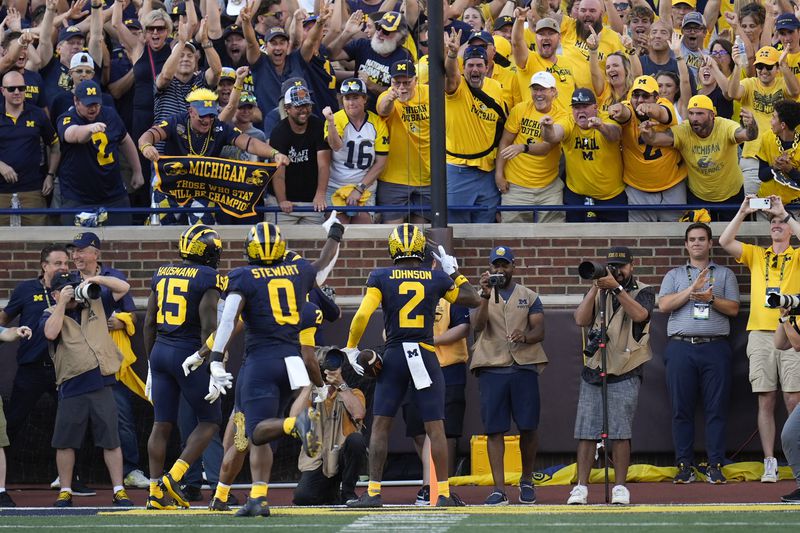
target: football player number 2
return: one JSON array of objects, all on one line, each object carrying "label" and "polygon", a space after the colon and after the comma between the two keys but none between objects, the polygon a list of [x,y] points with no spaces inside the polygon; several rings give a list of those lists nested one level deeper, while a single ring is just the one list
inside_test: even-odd
[{"label": "football player number 2", "polygon": [[163,278],[156,284],[156,293],[158,304],[157,318],[157,323],[177,326],[183,324],[186,317],[187,303],[185,295],[189,292],[189,280],[177,278]]},{"label": "football player number 2", "polygon": [[91,139],[96,146],[97,150],[97,160],[99,165],[104,166],[114,163],[114,158],[112,153],[106,153],[106,149],[108,148],[108,136],[103,132],[97,132],[92,134]]},{"label": "football player number 2", "polygon": [[399,326],[402,328],[424,328],[424,315],[420,313],[412,319],[410,316],[415,310],[419,303],[424,299],[425,291],[423,284],[415,281],[407,281],[399,284],[399,294],[411,294],[411,297],[405,305],[400,309],[399,316]]},{"label": "football player number 2", "polygon": [[[267,284],[270,303],[274,318],[277,324],[282,325],[288,324],[295,325],[300,322],[300,316],[297,309],[297,304],[295,290],[291,280],[284,278],[276,278],[269,281],[268,286]],[[282,292],[289,309],[284,309],[281,302],[281,294]]]}]

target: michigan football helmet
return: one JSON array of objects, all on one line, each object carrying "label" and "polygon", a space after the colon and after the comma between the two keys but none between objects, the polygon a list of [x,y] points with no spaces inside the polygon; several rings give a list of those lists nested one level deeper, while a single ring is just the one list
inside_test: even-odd
[{"label": "michigan football helmet", "polygon": [[216,269],[220,260],[222,245],[221,239],[217,231],[210,227],[202,224],[195,224],[182,233],[179,240],[179,253],[181,258],[214,268]]},{"label": "michigan football helmet", "polygon": [[426,239],[421,230],[412,224],[405,223],[396,227],[389,236],[388,245],[390,256],[394,262],[407,258],[416,258],[424,261],[426,244]]},{"label": "michigan football helmet", "polygon": [[246,243],[246,256],[250,264],[264,264],[268,265],[283,261],[286,251],[286,243],[283,239],[279,227],[271,223],[260,222],[253,226],[249,231]]}]

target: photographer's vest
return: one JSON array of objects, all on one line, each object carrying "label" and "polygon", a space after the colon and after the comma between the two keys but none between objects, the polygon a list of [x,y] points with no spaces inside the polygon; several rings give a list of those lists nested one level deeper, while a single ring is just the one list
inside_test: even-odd
[{"label": "photographer's vest", "polygon": [[529,331],[529,309],[538,297],[537,293],[517,283],[507,302],[500,296],[497,304],[492,295],[488,301],[488,318],[485,327],[476,336],[470,370],[474,370],[487,367],[508,367],[514,364],[521,365],[538,364],[537,370],[541,373],[548,360],[541,343],[531,344],[509,342],[508,337],[514,330]]},{"label": "photographer's vest", "polygon": [[[102,376],[114,375],[120,368],[123,357],[109,334],[106,316],[100,299],[89,300],[90,306],[81,308],[81,324],[68,316],[64,316],[61,332],[57,340],[49,343],[49,351],[55,365],[56,385],[82,374],[99,366]],[[48,311],[53,312],[54,307],[50,307]]]},{"label": "photographer's vest", "polygon": [[[301,472],[317,470],[321,465],[323,474],[330,479],[339,472],[338,462],[339,454],[346,439],[351,433],[359,430],[352,420],[337,390],[324,401],[320,411],[321,443],[321,452],[314,458],[309,457],[304,453],[300,454],[298,460],[298,468]],[[362,392],[356,388],[350,390],[365,406],[365,400]]]},{"label": "photographer's vest", "polygon": [[[466,362],[469,358],[466,337],[451,344],[435,346],[435,351],[441,367],[444,367]],[[450,311],[451,303],[444,299],[440,299],[436,308],[433,329],[434,337],[444,334],[450,327]]]},{"label": "photographer's vest", "polygon": [[[635,340],[633,336],[633,321],[619,304],[615,313],[613,309],[613,298],[609,295],[606,299],[607,336],[608,340],[606,349],[607,357],[607,374],[620,376],[633,370],[652,358],[652,354],[649,345],[649,336],[650,321],[645,325],[640,340]],[[585,362],[585,366],[595,369],[601,368],[601,350],[599,350]],[[637,281],[638,287],[628,293],[630,297],[635,299],[639,292],[649,286]],[[600,318],[598,312],[592,328],[600,328]],[[599,291],[595,301],[595,308],[599,309],[600,301]]]}]

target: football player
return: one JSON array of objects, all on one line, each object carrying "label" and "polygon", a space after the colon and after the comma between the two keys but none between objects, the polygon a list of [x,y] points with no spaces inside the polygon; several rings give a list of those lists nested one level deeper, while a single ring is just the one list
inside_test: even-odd
[{"label": "football player", "polygon": [[[237,402],[245,417],[245,430],[250,442],[250,459],[253,485],[247,501],[235,516],[269,516],[270,512],[267,500],[267,486],[272,464],[272,451],[268,443],[278,437],[272,430],[293,389],[313,383],[318,387],[323,387],[319,366],[311,350],[301,352],[299,336],[306,295],[315,285],[317,272],[330,263],[330,258],[337,248],[345,227],[335,220],[335,211],[327,221],[328,237],[320,258],[313,263],[301,258],[291,261],[286,260],[286,244],[277,225],[260,222],[250,229],[246,243],[246,255],[250,265],[231,270],[226,300],[210,357],[211,378],[209,382],[209,400],[214,399],[227,385],[216,381],[216,375],[224,375],[223,354],[239,317],[244,321],[246,365],[239,377]],[[301,438],[305,452],[312,457],[320,446],[312,423],[316,412],[309,408],[298,416],[281,420],[282,434],[296,434]]]},{"label": "football player", "polygon": [[351,323],[346,352],[351,365],[360,375],[364,371],[358,363],[358,344],[373,312],[381,305],[383,311],[386,340],[382,371],[377,379],[373,405],[373,421],[370,445],[368,490],[357,499],[346,502],[349,507],[381,507],[381,478],[386,457],[389,432],[392,421],[404,399],[410,380],[414,380],[413,399],[422,416],[426,433],[431,441],[431,453],[437,473],[439,497],[436,506],[454,506],[457,502],[450,497],[448,477],[447,444],[443,424],[444,414],[445,386],[441,368],[433,348],[433,325],[436,307],[440,298],[466,307],[479,307],[481,299],[476,290],[458,270],[457,259],[446,254],[443,247],[439,246],[440,256],[433,253],[443,270],[433,270],[421,266],[425,254],[426,238],[416,226],[406,223],[396,227],[388,237],[389,252],[395,266],[374,270],[368,278],[366,294]]},{"label": "football player", "polygon": [[[144,328],[145,347],[149,356],[149,377],[151,398],[154,405],[154,423],[148,443],[150,476],[150,493],[147,503],[147,509],[174,509],[173,501],[182,507],[190,506],[179,485],[187,469],[201,454],[219,428],[222,420],[220,401],[210,403],[204,400],[208,390],[207,374],[198,371],[185,376],[181,366],[187,355],[191,354],[216,327],[219,294],[225,289],[226,278],[216,273],[223,244],[216,230],[204,225],[194,225],[183,232],[179,241],[179,253],[183,263],[164,265],[153,275]],[[189,437],[180,457],[165,475],[158,477],[163,470],[168,439],[177,418],[180,393],[195,410],[199,423]],[[222,385],[231,383],[232,376],[226,373],[217,378]]]}]

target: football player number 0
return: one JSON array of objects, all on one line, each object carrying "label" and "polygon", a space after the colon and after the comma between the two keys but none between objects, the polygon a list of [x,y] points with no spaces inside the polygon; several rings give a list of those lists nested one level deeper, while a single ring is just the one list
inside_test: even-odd
[{"label": "football player number 0", "polygon": [[407,281],[400,284],[398,289],[400,294],[413,294],[408,302],[400,309],[399,316],[399,326],[402,328],[424,328],[424,315],[420,314],[413,318],[409,317],[424,298],[425,294],[425,289],[422,283],[414,281]]},{"label": "football player number 0", "polygon": [[[288,324],[295,325],[300,322],[300,317],[297,308],[296,296],[294,286],[290,280],[285,278],[276,278],[269,281],[268,285],[268,292],[274,318],[277,324],[282,325]],[[280,292],[284,293],[288,308],[286,313],[281,305]]]},{"label": "football player number 0", "polygon": [[157,323],[176,326],[184,323],[186,318],[187,302],[185,296],[188,292],[189,288],[189,280],[177,278],[163,278],[157,283],[156,288],[158,304],[157,319]]}]

